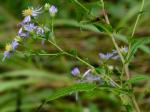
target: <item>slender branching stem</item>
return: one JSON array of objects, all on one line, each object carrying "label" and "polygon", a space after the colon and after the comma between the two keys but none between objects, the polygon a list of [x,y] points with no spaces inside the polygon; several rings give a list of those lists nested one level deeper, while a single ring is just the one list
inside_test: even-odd
[{"label": "slender branching stem", "polygon": [[68,55],[69,56],[74,57],[81,62],[88,66],[92,69],[94,69],[94,67],[79,57],[77,56],[75,56],[65,51],[61,48],[55,43],[54,43],[50,40],[47,41],[49,42],[53,45],[61,52],[64,54]]},{"label": "slender branching stem", "polygon": [[[141,6],[139,11],[140,11],[137,17],[131,34],[131,39],[132,39],[135,33],[135,31],[139,21],[142,14],[145,2],[145,0],[142,0]],[[140,112],[140,109],[137,102],[136,101],[134,94],[132,98],[133,102],[133,103],[137,112]],[[125,66],[125,71],[128,77],[126,78],[129,79],[130,78],[129,67],[128,68],[129,63],[126,63]],[[129,50],[130,52],[131,46],[131,42],[129,45]],[[129,53],[128,51],[127,57],[129,54]],[[131,87],[132,89],[132,85],[130,85]]]},{"label": "slender branching stem", "polygon": [[136,110],[136,112],[141,112],[137,102],[134,95],[133,94],[132,100]]},{"label": "slender branching stem", "polygon": [[54,28],[54,17],[52,17],[51,22],[51,35],[52,33],[51,37],[54,43],[55,42],[56,43],[55,39]]},{"label": "slender branching stem", "polygon": [[[122,55],[122,54],[116,41],[113,33],[107,32],[111,38],[112,41],[121,59],[123,64],[124,64],[125,61],[123,56]],[[105,16],[106,23],[110,25],[110,22],[107,14],[105,10],[105,7],[104,2],[105,1],[101,0],[102,7],[104,18]]]},{"label": "slender branching stem", "polygon": [[[90,64],[84,60],[77,56],[71,54],[65,51],[61,48],[55,43],[50,40],[47,41],[49,42],[53,45],[61,52],[63,53],[61,54],[64,54],[68,56],[72,57],[76,59],[89,67],[93,70],[95,70],[95,67]],[[116,83],[113,79],[110,79],[112,78],[106,75],[105,76],[106,78],[113,83],[116,87],[121,88],[121,86]]]},{"label": "slender branching stem", "polygon": [[[113,34],[109,34],[111,37],[113,43],[116,48],[116,50],[117,50],[120,57],[122,61],[124,68],[127,79],[127,81],[130,77],[129,68],[128,67],[129,63],[125,63],[125,60],[122,55],[119,48],[117,43],[116,42],[114,37]],[[144,5],[145,0],[142,0],[141,9],[140,7],[140,12],[137,18],[134,26],[133,29],[131,36],[131,38],[134,36],[135,30],[137,26],[139,20],[141,16],[141,12],[143,11]],[[107,24],[110,24],[107,14],[105,10],[104,2],[105,1],[101,0],[103,13]],[[133,103],[137,112],[140,112],[140,110],[135,98],[135,97],[133,94],[134,97],[132,97]],[[132,86],[133,85],[129,85],[131,89]],[[130,51],[130,47],[129,45],[129,49]]]}]

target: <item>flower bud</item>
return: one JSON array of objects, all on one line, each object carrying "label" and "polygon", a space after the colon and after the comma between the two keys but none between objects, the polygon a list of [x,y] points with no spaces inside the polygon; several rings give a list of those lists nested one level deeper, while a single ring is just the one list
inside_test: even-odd
[{"label": "flower bud", "polygon": [[58,9],[53,5],[49,8],[49,12],[52,17],[54,17],[57,12],[58,12]]},{"label": "flower bud", "polygon": [[80,74],[80,70],[76,67],[72,69],[71,74],[74,76],[78,76],[76,75]]},{"label": "flower bud", "polygon": [[44,6],[44,8],[46,11],[49,10],[50,6],[49,2],[48,4],[47,2]]}]

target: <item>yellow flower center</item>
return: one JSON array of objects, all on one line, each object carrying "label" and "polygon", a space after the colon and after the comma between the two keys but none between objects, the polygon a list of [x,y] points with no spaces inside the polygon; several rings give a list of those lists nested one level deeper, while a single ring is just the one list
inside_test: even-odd
[{"label": "yellow flower center", "polygon": [[32,15],[32,9],[31,8],[27,8],[29,9],[25,9],[23,12],[24,17],[25,16],[29,16]]},{"label": "yellow flower center", "polygon": [[6,51],[11,51],[12,49],[12,48],[11,44],[7,44],[5,47]]}]

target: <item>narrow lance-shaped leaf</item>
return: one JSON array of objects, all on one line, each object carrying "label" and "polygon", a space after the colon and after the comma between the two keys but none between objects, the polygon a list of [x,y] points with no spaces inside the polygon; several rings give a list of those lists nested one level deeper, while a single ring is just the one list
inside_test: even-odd
[{"label": "narrow lance-shaped leaf", "polygon": [[101,32],[107,32],[108,33],[113,32],[112,26],[106,23],[102,22],[97,22],[92,24]]},{"label": "narrow lance-shaped leaf", "polygon": [[136,52],[139,47],[145,43],[145,42],[150,40],[150,38],[145,38],[141,39],[133,39],[131,43],[131,47],[128,55],[126,59],[128,63],[130,61],[131,61],[132,58]]},{"label": "narrow lance-shaped leaf", "polygon": [[129,79],[125,84],[128,84],[133,83],[131,84],[135,83],[140,82],[138,81],[149,80],[150,78],[150,77],[143,75],[138,75],[140,76],[135,76]]},{"label": "narrow lance-shaped leaf", "polygon": [[74,92],[86,91],[90,91],[96,88],[96,84],[90,83],[78,83],[80,84],[76,84],[72,86],[63,88],[56,90],[51,94],[53,95],[49,95],[51,96],[46,99],[49,101],[54,100],[67,95]]}]

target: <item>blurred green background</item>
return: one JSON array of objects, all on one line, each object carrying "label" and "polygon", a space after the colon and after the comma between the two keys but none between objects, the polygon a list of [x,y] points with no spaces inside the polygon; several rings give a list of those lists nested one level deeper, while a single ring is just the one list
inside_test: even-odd
[{"label": "blurred green background", "polygon": [[[50,96],[53,90],[72,84],[73,80],[70,74],[71,67],[78,66],[84,70],[87,69],[84,65],[76,60],[69,57],[63,56],[51,57],[53,56],[41,56],[37,55],[31,56],[27,53],[32,51],[39,52],[54,52],[58,50],[48,43],[42,46],[40,41],[36,40],[32,40],[25,43],[17,50],[23,53],[15,54],[4,62],[0,62],[0,112],[36,112],[37,108],[41,105],[43,101],[46,97]],[[30,6],[37,7],[43,6],[46,3],[55,4],[59,10],[55,22],[55,28],[56,40],[61,47],[67,51],[71,49],[76,49],[79,55],[96,67],[99,65],[99,61],[98,53],[110,51],[114,48],[110,38],[103,33],[99,32],[90,25],[82,26],[81,23],[89,20],[88,14],[78,5],[71,0],[0,0],[0,61],[2,58],[5,44],[11,41],[16,35],[19,28],[18,23],[23,20],[22,11]],[[75,94],[70,95],[51,102],[46,104],[42,107],[41,112],[111,112],[121,112],[125,111],[124,107],[121,104],[119,97],[107,91],[94,91],[89,93],[81,93],[79,102],[75,100]],[[116,30],[123,27],[123,29],[117,37],[117,41],[120,46],[126,45],[126,37],[130,35],[134,23],[136,19],[141,1],[139,0],[105,0],[107,11],[109,15],[112,26]],[[131,74],[134,75],[143,75],[150,76],[150,47],[148,42],[141,46],[130,66]],[[134,89],[138,103],[143,111],[141,112],[150,112],[150,81],[148,80],[134,85]],[[135,35],[136,38],[141,38],[150,37],[150,0],[146,0],[144,11],[142,18],[139,23]],[[101,17],[102,15],[100,0],[79,0],[86,7],[97,17]],[[46,13],[39,17],[40,24],[49,24],[50,20]],[[109,62],[112,64],[117,65],[120,63],[114,62]]]}]

